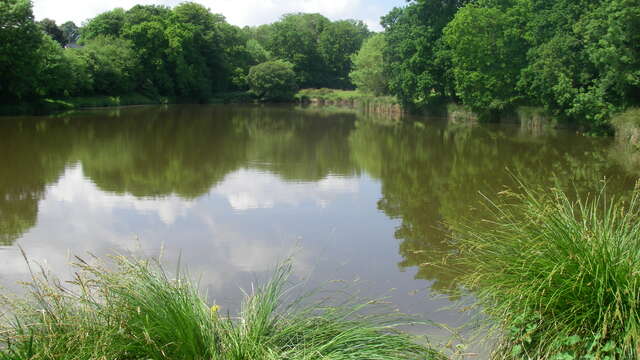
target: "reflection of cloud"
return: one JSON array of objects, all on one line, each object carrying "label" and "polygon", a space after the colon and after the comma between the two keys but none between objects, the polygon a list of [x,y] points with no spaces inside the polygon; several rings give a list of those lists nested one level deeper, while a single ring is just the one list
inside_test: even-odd
[{"label": "reflection of cloud", "polygon": [[141,199],[129,194],[122,195],[118,195],[106,193],[97,188],[97,186],[84,177],[81,165],[79,164],[75,166],[68,168],[57,184],[53,185],[49,190],[50,198],[54,200],[74,203],[78,206],[85,206],[91,209],[134,209],[140,212],[149,213],[156,213],[165,224],[170,225],[174,223],[178,217],[186,215],[188,209],[193,206],[193,201],[185,200],[175,195],[168,196],[160,199]]},{"label": "reflection of cloud", "polygon": [[[283,230],[278,224],[260,222],[260,217],[238,217],[216,193],[193,200],[184,200],[177,196],[155,199],[137,198],[129,194],[119,195],[102,191],[85,176],[79,164],[67,169],[58,182],[48,187],[44,197],[40,202],[37,225],[17,241],[34,263],[41,264],[64,279],[72,278],[70,263],[74,261],[73,254],[85,257],[90,253],[99,256],[116,253],[137,253],[146,256],[158,256],[162,247],[168,270],[172,270],[178,259],[196,277],[201,277],[201,285],[218,294],[235,293],[238,286],[252,280],[252,275],[271,271],[276,264],[295,251],[294,264],[298,275],[308,273],[311,267],[309,263],[311,258],[307,249],[295,249],[298,234]],[[318,184],[287,184],[272,175],[264,175],[251,171],[243,171],[231,177],[226,190],[244,188],[233,204],[241,208],[274,207],[284,203],[280,200],[289,185],[297,189],[287,196],[284,205],[310,198],[304,196],[305,189],[316,189],[311,200],[330,199],[332,194],[358,188],[342,180],[329,178]],[[0,277],[3,285],[10,285],[28,276],[28,270],[17,248],[8,247],[0,250]],[[258,187],[244,187],[240,185],[258,179]],[[272,185],[277,188],[275,193],[267,188]],[[264,197],[263,192],[272,193],[272,197]]]},{"label": "reflection of cloud", "polygon": [[275,175],[251,170],[241,170],[227,176],[224,180],[213,192],[225,197],[234,210],[241,211],[263,208],[272,208],[276,205],[282,205],[297,206],[306,201],[310,201],[323,208],[327,206],[334,199],[340,195],[356,193],[359,191],[359,179],[330,176],[318,182],[300,183],[289,183],[285,182]]}]

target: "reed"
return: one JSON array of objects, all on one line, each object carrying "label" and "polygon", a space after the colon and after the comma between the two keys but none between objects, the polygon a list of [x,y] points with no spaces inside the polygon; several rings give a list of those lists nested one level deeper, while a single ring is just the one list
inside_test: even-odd
[{"label": "reed", "polygon": [[0,355],[1,360],[52,359],[121,359],[126,360],[141,359],[203,360],[217,359],[234,360],[285,359],[296,360],[329,359],[341,360],[354,359],[441,359],[441,355],[428,347],[417,342],[415,338],[397,330],[405,321],[397,313],[380,311],[375,301],[362,302],[347,301],[332,305],[328,301],[312,302],[307,296],[285,302],[290,286],[291,267],[287,262],[276,269],[271,280],[251,294],[247,294],[237,316],[223,316],[216,306],[209,306],[195,284],[182,274],[172,279],[157,262],[117,256],[108,262],[94,260],[91,265],[80,258],[75,265],[78,274],[73,284],[64,284],[44,272],[34,275],[26,298],[17,301],[4,298],[4,303],[10,310],[3,324]]},{"label": "reed", "polygon": [[472,225],[453,225],[465,264],[472,270],[465,278],[465,284],[475,291],[478,304],[491,323],[488,334],[498,340],[493,358],[504,359],[637,359],[640,354],[640,322],[638,308],[640,297],[640,193],[636,190],[629,201],[608,196],[604,188],[599,194],[571,200],[564,191],[555,189],[543,191],[529,189],[523,185],[523,190],[517,194],[511,191],[502,192],[503,198],[499,203],[487,201],[491,215],[488,220]]}]

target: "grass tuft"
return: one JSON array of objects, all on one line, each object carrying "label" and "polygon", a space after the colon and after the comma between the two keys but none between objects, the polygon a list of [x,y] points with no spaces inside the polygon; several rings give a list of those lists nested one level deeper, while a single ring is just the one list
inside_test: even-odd
[{"label": "grass tuft", "polygon": [[472,270],[465,278],[466,285],[475,291],[478,303],[493,324],[491,334],[499,340],[493,357],[501,359],[637,359],[640,354],[640,320],[638,309],[640,298],[640,192],[636,190],[630,201],[607,196],[605,190],[594,196],[572,200],[562,191],[555,189],[546,192],[529,189],[523,185],[523,192],[518,194],[509,191],[502,193],[505,198],[499,203],[487,202],[492,217],[481,224],[452,226],[461,245],[464,261]]},{"label": "grass tuft", "polygon": [[216,306],[209,307],[195,285],[183,275],[173,279],[155,262],[118,256],[107,262],[92,259],[92,264],[78,258],[76,279],[70,284],[63,284],[43,271],[38,273],[28,285],[29,295],[21,300],[4,299],[4,304],[9,310],[0,333],[0,360],[61,360],[99,359],[146,360],[150,359],[193,360],[261,360],[283,359],[298,360],[325,359],[339,360],[362,359],[382,360],[401,359],[442,359],[441,355],[416,341],[413,337],[397,330],[398,326],[405,325],[396,313],[379,311],[374,301],[361,303],[350,301],[331,306],[327,300],[308,306],[309,298],[302,297],[285,305],[284,298],[289,290],[290,265],[286,263],[277,268],[270,281],[245,298],[237,317],[222,316]]}]

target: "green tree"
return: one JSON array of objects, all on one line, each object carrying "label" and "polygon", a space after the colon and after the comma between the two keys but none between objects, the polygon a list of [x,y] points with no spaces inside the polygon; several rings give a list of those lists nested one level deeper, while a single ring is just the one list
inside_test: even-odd
[{"label": "green tree", "polygon": [[172,12],[170,8],[160,5],[135,5],[124,13],[123,18],[122,29],[146,22],[161,22],[170,17]]},{"label": "green tree", "polygon": [[385,37],[383,33],[379,33],[365,40],[360,50],[352,56],[353,68],[349,76],[359,91],[367,93],[371,93],[375,95],[383,95],[387,93],[388,89],[388,81],[384,67],[384,52],[386,45]]},{"label": "green tree", "polygon": [[269,51],[268,51],[262,46],[258,40],[252,39],[248,39],[245,46],[250,58],[250,62],[252,66],[270,60],[272,56]]},{"label": "green tree", "polygon": [[303,87],[322,87],[328,85],[331,71],[325,63],[318,47],[318,40],[322,32],[329,26],[330,22],[327,18],[319,14],[289,14],[283,16],[281,20],[271,25],[270,33],[267,48],[275,57],[293,63],[298,82]]},{"label": "green tree", "polygon": [[236,26],[227,23],[224,17],[220,15],[215,15],[214,30],[211,37],[212,42],[212,46],[207,56],[210,62],[210,66],[214,75],[214,89],[218,91],[225,91],[231,89],[246,89],[246,83],[245,78],[251,66],[255,65],[248,50],[246,45],[249,38],[246,33]]},{"label": "green tree", "polygon": [[600,74],[597,86],[606,94],[606,99],[619,107],[624,107],[640,103],[640,0],[612,0],[604,3],[588,16],[577,30],[582,34],[586,44],[586,53]]},{"label": "green tree", "polygon": [[357,52],[361,47],[364,40],[371,35],[366,24],[361,21],[351,20],[343,20],[330,23],[319,36],[318,43],[319,50],[324,62],[329,68],[331,75],[327,85],[333,88],[347,88],[352,86],[349,78],[349,74],[351,70],[351,56]]},{"label": "green tree", "polygon": [[42,97],[49,96],[67,96],[72,92],[76,86],[73,71],[83,71],[79,68],[75,68],[69,57],[65,55],[65,50],[61,48],[60,44],[48,35],[44,34],[42,43],[39,47],[36,55],[39,60],[39,65],[36,72],[31,75],[37,80],[37,94]]},{"label": "green tree", "polygon": [[94,92],[93,83],[94,75],[90,73],[89,66],[88,57],[83,56],[84,49],[65,49],[63,54],[65,58],[65,65],[69,68],[67,81],[69,81],[69,85],[65,92],[65,95],[80,96],[91,94]]},{"label": "green tree", "polygon": [[297,90],[296,79],[296,75],[294,71],[294,65],[288,62],[281,60],[270,61],[251,67],[247,79],[250,89],[256,96],[262,100],[271,101],[282,101],[291,100]]},{"label": "green tree", "polygon": [[92,86],[95,93],[107,95],[116,95],[129,93],[135,90],[138,66],[137,59],[129,41],[122,39],[103,36],[98,36],[90,41],[81,49],[73,49],[75,55],[80,57],[82,62],[85,62],[92,79]]},{"label": "green tree", "polygon": [[43,31],[56,41],[62,46],[64,47],[68,42],[66,38],[62,29],[57,25],[55,21],[51,19],[46,18],[38,22],[38,24]]},{"label": "green tree", "polygon": [[411,2],[405,8],[395,8],[387,15],[383,17],[382,24],[385,29],[385,35],[388,44],[385,53],[386,71],[389,75],[389,89],[408,109],[415,109],[430,104],[437,103],[454,96],[452,75],[441,38],[443,30],[466,0],[446,0],[440,1],[419,0]]},{"label": "green tree", "polygon": [[131,42],[135,57],[140,66],[140,70],[138,74],[138,86],[140,90],[152,96],[160,94],[163,95],[175,95],[174,83],[170,74],[171,64],[167,50],[169,47],[169,40],[167,36],[165,22],[149,21],[137,24],[126,28],[123,33],[123,38]]},{"label": "green tree", "polygon": [[62,31],[63,35],[63,36],[67,44],[73,44],[77,42],[79,40],[80,36],[80,30],[77,25],[73,22],[72,21],[68,21],[59,26]]},{"label": "green tree", "polygon": [[492,4],[493,0],[469,4],[462,8],[444,30],[443,40],[449,48],[455,83],[456,95],[466,104],[476,111],[501,110],[515,103],[522,96],[516,88],[521,70],[527,63],[526,54],[529,46],[523,35],[528,11],[511,5],[509,1],[501,1],[503,6]]},{"label": "green tree", "polygon": [[35,95],[36,80],[33,74],[37,72],[40,60],[38,56],[38,49],[43,40],[43,34],[34,21],[31,0],[2,0],[0,6],[0,102],[11,102]]},{"label": "green tree", "polygon": [[90,20],[84,25],[80,31],[81,35],[81,40],[89,40],[99,36],[107,36],[118,37],[121,35],[125,21],[125,11],[121,8],[117,8],[103,13],[102,13]]}]

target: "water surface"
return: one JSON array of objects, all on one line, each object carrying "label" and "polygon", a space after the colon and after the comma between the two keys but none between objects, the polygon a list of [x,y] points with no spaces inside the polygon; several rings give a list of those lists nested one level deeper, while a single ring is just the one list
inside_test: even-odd
[{"label": "water surface", "polygon": [[158,106],[84,111],[65,116],[0,118],[0,283],[10,287],[28,274],[17,247],[22,247],[30,258],[65,276],[70,276],[68,264],[74,255],[134,252],[156,257],[161,251],[169,264],[179,261],[198,277],[216,302],[231,308],[255,279],[264,278],[276,263],[293,254],[297,277],[316,283],[341,279],[356,282],[366,296],[389,296],[401,311],[420,314],[432,320],[458,326],[467,318],[455,310],[441,310],[460,299],[456,278],[465,271],[450,264],[456,253],[448,237],[446,222],[482,218],[481,193],[491,198],[506,187],[515,185],[511,173],[533,185],[567,187],[581,193],[597,191],[606,177],[611,193],[629,193],[637,178],[626,172],[614,154],[612,140],[580,137],[568,130],[544,130],[513,125],[452,125],[437,119],[410,119],[401,125],[351,112],[278,106]]}]

